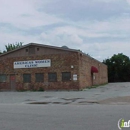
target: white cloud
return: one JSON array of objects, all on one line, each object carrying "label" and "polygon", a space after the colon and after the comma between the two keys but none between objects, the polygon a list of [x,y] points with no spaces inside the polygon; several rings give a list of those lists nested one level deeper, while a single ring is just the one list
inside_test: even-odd
[{"label": "white cloud", "polygon": [[107,3],[112,2],[118,2],[120,0],[92,0],[98,2],[103,2]]},{"label": "white cloud", "polygon": [[130,4],[130,0],[126,0],[128,4]]},{"label": "white cloud", "polygon": [[27,29],[31,27],[35,27],[45,25],[47,25],[60,22],[62,20],[60,19],[55,17],[51,15],[45,14],[47,13],[39,12],[37,11],[36,8],[37,3],[36,0],[33,0],[33,2],[30,0],[26,1],[28,0],[13,0],[9,1],[5,0],[2,0],[0,6],[0,17],[1,21],[0,22],[5,23],[9,23],[14,25],[15,27]]},{"label": "white cloud", "polygon": [[[108,57],[113,55],[113,54],[121,52],[130,56],[129,47],[130,49],[130,25],[129,27],[130,19],[130,12],[129,8],[127,8],[125,0],[94,0],[90,1],[82,0],[81,1],[69,0],[64,1],[58,0],[43,0],[45,1],[39,0],[10,0],[12,1],[5,0],[1,0],[0,9],[0,19],[1,19],[0,23],[6,23],[7,25],[0,24],[0,37],[1,35],[0,44],[1,50],[3,50],[5,44],[10,43],[18,42],[20,41],[25,43],[34,42],[46,44],[50,45],[59,46],[67,45],[68,47],[83,50],[83,52],[88,53],[92,56],[100,60],[102,60]],[[127,0],[128,3],[130,3],[130,0]],[[49,24],[51,26],[45,26]]]},{"label": "white cloud", "polygon": [[52,45],[61,46],[66,45],[70,47],[71,48],[78,48],[79,50],[79,47],[82,43],[83,45],[83,40],[84,39],[80,38],[80,36],[75,33],[71,33],[67,34],[68,33],[61,33],[63,32],[56,34],[58,33],[54,33],[56,32],[55,30],[47,34],[43,32],[40,36],[40,38],[43,43],[47,43]]},{"label": "white cloud", "polygon": [[5,45],[7,45],[9,43],[24,42],[22,43],[26,44],[31,42],[42,43],[39,38],[38,36],[30,36],[32,35],[28,36],[30,35],[26,36],[20,35],[16,33],[9,34],[9,33],[0,32],[0,36],[2,37],[0,40],[0,44],[1,42],[0,47],[0,51],[1,51],[5,50]]},{"label": "white cloud", "polygon": [[115,54],[122,53],[130,57],[129,48],[130,48],[130,44],[127,42],[107,42],[100,44],[102,43],[95,43],[97,42],[90,44],[82,44],[81,49],[86,53],[91,55],[89,56],[91,56],[101,61],[102,61],[107,58],[109,58]]}]

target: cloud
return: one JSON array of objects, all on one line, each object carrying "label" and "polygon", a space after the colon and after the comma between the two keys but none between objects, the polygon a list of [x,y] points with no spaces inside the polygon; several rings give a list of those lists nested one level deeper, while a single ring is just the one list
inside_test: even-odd
[{"label": "cloud", "polygon": [[81,49],[82,47],[83,52],[84,52],[97,59],[101,61],[105,60],[103,59],[109,58],[115,54],[122,53],[130,57],[130,55],[129,50],[130,46],[129,42],[111,42],[101,43],[103,44],[99,43],[96,42],[92,44],[82,44]]},{"label": "cloud", "polygon": [[126,0],[128,4],[130,4],[130,0]]},{"label": "cloud", "polygon": [[4,50],[4,45],[8,43],[20,42],[24,42],[24,44],[31,42],[35,42],[40,43],[57,46],[61,46],[66,45],[71,48],[83,50],[83,52],[88,53],[92,56],[100,60],[100,61],[116,53],[121,52],[130,56],[129,50],[130,36],[129,37],[130,31],[130,25],[129,27],[130,19],[130,11],[129,6],[130,0],[93,0],[89,1],[83,0],[78,1],[72,0],[64,0],[66,1],[58,0],[43,0],[45,1],[39,0],[10,0],[12,1],[5,0],[1,0],[0,9],[0,37],[1,35],[0,44],[1,50]]},{"label": "cloud", "polygon": [[53,24],[53,23],[57,23],[62,20],[61,19],[54,17],[56,16],[49,15],[43,12],[41,13],[37,11],[35,6],[37,5],[36,2],[37,4],[36,0],[33,0],[33,3],[31,0],[25,1],[27,0],[16,0],[18,1],[14,0],[9,1],[5,0],[2,0],[0,6],[1,13],[0,14],[1,23],[9,23],[13,25],[14,26],[19,27],[17,28],[27,29],[31,27],[35,27],[39,26]]},{"label": "cloud", "polygon": [[0,51],[6,50],[5,49],[5,45],[7,45],[9,43],[24,42],[24,45],[31,42],[42,43],[39,38],[38,36],[32,37],[34,36],[29,35],[31,36],[28,35],[28,36],[19,35],[18,33],[12,33],[12,34],[0,32],[0,36],[2,37],[0,40],[0,44],[1,42],[0,47]]},{"label": "cloud", "polygon": [[101,2],[108,3],[119,2],[119,0],[104,0],[106,1],[102,0],[94,0],[92,1]]},{"label": "cloud", "polygon": [[45,8],[41,7],[40,10],[41,11],[58,16],[58,17],[62,17],[62,18],[66,19],[66,18],[72,21],[76,21],[91,20],[104,20],[113,16],[113,17],[118,15],[118,16],[122,14],[122,12],[126,11],[127,13],[129,7],[125,1],[124,3],[124,0],[105,0],[93,0],[89,1],[83,0],[78,1],[72,0],[66,0],[64,1],[59,0],[55,1],[51,2],[53,3],[46,4]]}]

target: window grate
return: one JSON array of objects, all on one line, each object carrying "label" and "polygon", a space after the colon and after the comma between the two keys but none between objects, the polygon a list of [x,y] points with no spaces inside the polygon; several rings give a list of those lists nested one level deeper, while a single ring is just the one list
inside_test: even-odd
[{"label": "window grate", "polygon": [[23,74],[23,82],[26,83],[30,83],[31,81],[31,74]]},{"label": "window grate", "polygon": [[38,82],[43,82],[44,80],[44,74],[42,73],[36,73],[35,76],[35,81]]},{"label": "window grate", "polygon": [[51,82],[56,82],[57,80],[57,73],[48,73],[48,81]]},{"label": "window grate", "polygon": [[69,72],[62,72],[62,81],[70,81],[71,79],[71,73]]},{"label": "window grate", "polygon": [[7,75],[3,74],[0,74],[0,82],[6,82],[7,80]]}]

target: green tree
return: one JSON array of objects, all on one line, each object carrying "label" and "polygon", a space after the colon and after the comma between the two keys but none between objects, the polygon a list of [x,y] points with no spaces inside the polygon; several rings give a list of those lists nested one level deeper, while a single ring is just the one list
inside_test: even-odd
[{"label": "green tree", "polygon": [[117,55],[115,54],[109,59],[104,60],[103,63],[105,63],[108,67],[108,81],[111,82],[123,82],[130,81],[130,61],[129,57],[121,53],[117,54]]},{"label": "green tree", "polygon": [[2,52],[8,52],[12,50],[16,49],[22,46],[23,43],[22,42],[18,42],[14,44],[7,43],[9,44],[7,45],[5,45],[6,50]]}]

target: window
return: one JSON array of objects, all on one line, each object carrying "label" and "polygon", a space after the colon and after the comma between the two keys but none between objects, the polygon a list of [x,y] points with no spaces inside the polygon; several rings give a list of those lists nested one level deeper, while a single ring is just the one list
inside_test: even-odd
[{"label": "window", "polygon": [[57,74],[55,73],[48,73],[48,80],[49,82],[53,82],[57,81]]},{"label": "window", "polygon": [[26,83],[30,83],[31,81],[31,74],[23,74],[23,82]]},{"label": "window", "polygon": [[6,82],[7,78],[8,77],[4,74],[0,74],[0,82]]},{"label": "window", "polygon": [[38,82],[43,82],[44,80],[44,74],[42,73],[36,73],[35,76],[35,81]]},{"label": "window", "polygon": [[62,72],[62,81],[70,81],[71,79],[71,73],[69,72]]}]

